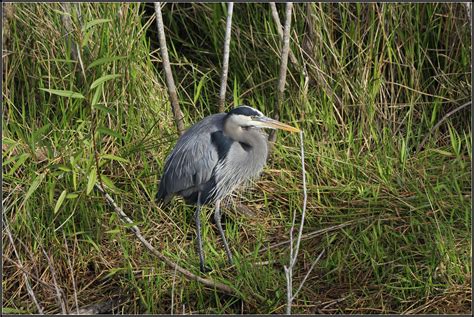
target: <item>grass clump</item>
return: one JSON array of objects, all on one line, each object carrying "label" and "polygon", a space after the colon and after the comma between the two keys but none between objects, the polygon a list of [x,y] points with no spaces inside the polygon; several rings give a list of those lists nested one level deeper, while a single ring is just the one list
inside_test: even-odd
[{"label": "grass clump", "polygon": [[[223,296],[169,270],[138,243],[93,187],[96,173],[94,142],[98,152],[100,174],[119,205],[136,221],[145,237],[163,253],[194,273],[198,273],[198,259],[194,252],[193,209],[176,200],[166,211],[152,203],[164,160],[177,138],[162,76],[152,4],[112,3],[71,4],[70,10],[57,3],[10,4],[3,62],[3,169],[4,219],[13,234],[19,259],[4,232],[3,272],[4,312],[36,312],[25,287],[19,262],[28,273],[34,293],[47,313],[59,313],[52,272],[43,252],[49,256],[69,311],[78,306],[115,300],[115,313],[171,313],[194,313],[283,313],[286,296],[283,269],[288,257],[287,244],[292,215],[301,209],[302,192],[297,135],[278,133],[278,142],[261,179],[235,199],[250,209],[249,216],[228,208],[223,219],[236,264],[228,268],[213,225],[208,220],[203,231],[204,249],[212,271],[210,277],[237,289],[240,297]],[[290,64],[285,102],[279,118],[304,129],[308,194],[307,218],[295,280],[296,286],[320,252],[326,250],[294,303],[295,313],[469,313],[471,300],[471,140],[470,106],[448,117],[419,152],[416,147],[447,113],[471,99],[469,23],[462,4],[348,4],[311,3],[294,5],[294,28],[291,45],[299,65]],[[188,126],[217,110],[226,9],[224,4],[166,4],[162,10],[180,103]],[[275,90],[279,65],[279,40],[268,4],[240,4],[234,5],[227,108],[244,102],[271,116],[276,99]],[[308,90],[304,89],[305,79],[300,70],[303,64],[309,72]],[[70,28],[64,21],[70,16]]]}]

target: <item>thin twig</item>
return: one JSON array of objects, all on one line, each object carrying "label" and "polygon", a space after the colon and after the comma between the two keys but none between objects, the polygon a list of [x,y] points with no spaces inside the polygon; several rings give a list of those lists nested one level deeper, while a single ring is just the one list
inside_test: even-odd
[{"label": "thin twig", "polygon": [[308,271],[300,284],[300,285],[297,290],[293,295],[293,299],[295,299],[298,293],[299,293],[307,279],[310,274],[315,266],[317,264],[324,252],[324,249],[319,255],[315,261],[313,263]]},{"label": "thin twig", "polygon": [[52,278],[54,287],[56,291],[56,296],[58,303],[61,308],[61,311],[63,315],[64,315],[68,314],[68,310],[67,310],[63,292],[61,288],[58,285],[56,277],[56,273],[54,267],[54,266],[50,258],[47,254],[43,247],[41,247],[43,253],[47,260],[49,269],[51,273]]},{"label": "thin twig", "polygon": [[[152,246],[142,235],[140,229],[135,225],[133,225],[128,227],[142,243],[145,247],[166,264],[172,268],[178,271],[190,280],[194,280],[203,284],[213,289],[216,289],[228,294],[235,295],[235,291],[227,285],[208,279],[200,277],[185,269],[180,266],[169,259],[164,255]],[[133,224],[133,222],[127,215],[116,203],[113,199],[105,190],[102,186],[97,183],[96,182],[95,186],[104,196],[108,202],[118,214],[123,221],[128,224]]]},{"label": "thin twig", "polygon": [[77,290],[75,280],[74,272],[70,258],[69,254],[67,241],[66,236],[64,230],[63,232],[63,236],[64,242],[66,249],[67,262],[70,269],[72,284],[74,293],[74,297],[76,309],[76,313],[79,314],[79,306],[77,294]]},{"label": "thin twig", "polygon": [[[346,227],[347,226],[356,223],[356,221],[348,221],[348,222],[333,226],[326,228],[321,229],[311,232],[302,235],[302,241],[321,235],[325,233],[329,232]],[[285,245],[290,243],[290,240],[286,240],[261,249],[260,248],[259,252],[264,252],[270,249]]]},{"label": "thin twig", "polygon": [[418,153],[424,146],[428,139],[431,135],[445,120],[458,111],[466,107],[467,106],[471,105],[471,101],[468,102],[460,106],[449,112],[445,115],[443,117],[435,126],[433,126],[429,132],[425,137],[418,147],[417,150]]},{"label": "thin twig", "polygon": [[4,229],[9,239],[14,253],[18,261],[18,265],[21,267],[23,278],[24,278],[27,291],[37,308],[39,314],[43,315],[44,313],[43,309],[39,303],[33,291],[29,282],[29,280],[25,270],[15,246],[13,238],[7,222],[6,217],[4,217]]},{"label": "thin twig", "polygon": [[[307,204],[306,174],[304,161],[305,157],[304,152],[304,136],[303,131],[300,131],[300,144],[301,156],[302,174],[303,196],[303,205],[299,230],[296,239],[296,245],[294,248],[294,242],[293,233],[295,225],[296,211],[293,215],[292,225],[290,229],[290,256],[289,265],[284,267],[285,271],[285,275],[287,282],[287,297],[286,314],[289,315],[291,314],[292,303],[296,295],[293,295],[292,282],[293,270],[297,261],[304,223]],[[303,286],[301,284],[297,292]]]},{"label": "thin twig", "polygon": [[[272,10],[272,16],[275,23],[280,40],[283,42],[283,27],[281,23],[277,9],[275,2],[270,2],[271,12]],[[295,67],[299,68],[300,66],[297,59],[292,50],[291,48],[289,51],[289,57],[290,61]]]},{"label": "thin twig", "polygon": [[160,49],[163,61],[163,66],[165,74],[169,96],[173,113],[174,118],[177,128],[179,134],[182,135],[185,130],[183,119],[183,115],[179,106],[175,83],[173,77],[170,64],[166,42],[164,27],[161,10],[161,2],[154,2],[156,17],[160,47]]},{"label": "thin twig", "polygon": [[[279,120],[279,114],[281,106],[283,102],[285,85],[286,83],[286,78],[288,59],[289,51],[291,20],[293,3],[289,1],[286,5],[286,16],[285,25],[283,33],[283,37],[281,53],[280,65],[279,78],[277,89],[277,101],[275,105],[274,111],[274,115],[273,115],[276,120]],[[276,139],[276,130],[272,130],[270,133],[269,138],[270,143],[274,143]]]},{"label": "thin twig", "polygon": [[221,83],[220,91],[219,96],[219,112],[224,112],[224,108],[225,98],[227,87],[227,81],[229,61],[230,42],[231,36],[232,16],[234,3],[230,2],[228,5],[226,24],[226,28],[224,46],[224,53],[222,70]]},{"label": "thin twig", "polygon": [[465,2],[464,4],[466,8],[467,13],[469,20],[471,29],[472,29],[472,25],[471,6],[472,6],[471,2]]},{"label": "thin twig", "polygon": [[304,159],[305,161],[304,149],[303,136],[304,138],[303,131],[300,131],[300,135],[301,157],[302,174],[303,194],[303,206],[300,225],[299,230],[297,237],[296,247],[295,249],[293,261],[293,266],[296,262],[299,250],[301,240],[302,236],[306,210],[307,206],[307,198],[306,177],[305,166]]}]

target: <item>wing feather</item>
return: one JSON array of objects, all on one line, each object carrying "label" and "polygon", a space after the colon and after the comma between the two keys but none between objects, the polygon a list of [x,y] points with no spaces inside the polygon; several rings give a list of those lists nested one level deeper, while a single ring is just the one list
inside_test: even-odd
[{"label": "wing feather", "polygon": [[210,180],[215,167],[218,163],[218,153],[211,141],[211,134],[216,131],[222,131],[222,122],[225,114],[222,113],[209,116],[194,125],[185,132],[180,138],[172,151],[166,161],[163,174],[161,178],[157,199],[162,200],[169,201],[174,195],[184,191],[192,191]]}]

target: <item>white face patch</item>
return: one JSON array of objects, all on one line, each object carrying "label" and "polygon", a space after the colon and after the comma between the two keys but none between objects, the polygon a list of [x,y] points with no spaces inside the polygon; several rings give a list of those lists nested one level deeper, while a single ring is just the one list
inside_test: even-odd
[{"label": "white face patch", "polygon": [[243,127],[245,127],[251,125],[251,117],[243,115],[233,115],[228,119],[230,120],[235,124],[238,126]]}]

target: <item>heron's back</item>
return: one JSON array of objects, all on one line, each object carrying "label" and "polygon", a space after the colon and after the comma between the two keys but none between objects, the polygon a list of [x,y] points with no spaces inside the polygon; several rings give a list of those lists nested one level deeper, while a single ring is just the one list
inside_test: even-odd
[{"label": "heron's back", "polygon": [[196,204],[199,196],[199,203],[204,204],[223,198],[244,182],[258,176],[266,163],[267,153],[267,136],[258,130],[248,132],[251,136],[247,143],[234,141],[223,133],[223,122],[226,115],[221,113],[209,116],[194,125],[181,136],[172,152],[167,159],[161,179],[157,199],[167,202],[175,195],[181,195],[187,203]]},{"label": "heron's back", "polygon": [[222,131],[223,127],[224,112],[206,117],[191,127],[180,137],[172,151],[167,158],[156,198],[157,200],[167,202],[175,195],[180,195],[184,197],[188,203],[197,203],[197,191],[211,184],[207,184],[211,179],[214,169],[218,162],[218,152],[212,144],[210,136],[213,132]]}]

